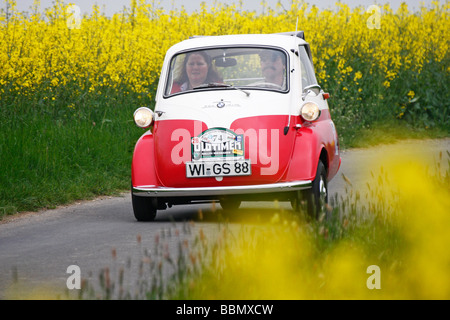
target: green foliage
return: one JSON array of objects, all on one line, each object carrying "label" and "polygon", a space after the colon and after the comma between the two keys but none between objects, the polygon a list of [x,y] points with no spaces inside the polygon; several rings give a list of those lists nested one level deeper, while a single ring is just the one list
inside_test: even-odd
[{"label": "green foliage", "polygon": [[100,195],[116,193],[129,188],[132,152],[136,141],[143,131],[135,126],[132,120],[132,114],[137,106],[141,106],[146,102],[138,98],[136,94],[110,96],[109,92],[83,93],[74,94],[78,88],[68,85],[54,89],[44,88],[32,96],[4,94],[0,102],[0,161],[1,165],[0,184],[0,215],[11,214],[20,211],[33,211]]}]

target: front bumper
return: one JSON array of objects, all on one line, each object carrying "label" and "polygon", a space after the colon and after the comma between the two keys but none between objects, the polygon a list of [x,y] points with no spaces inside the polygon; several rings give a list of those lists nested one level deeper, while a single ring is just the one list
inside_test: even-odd
[{"label": "front bumper", "polygon": [[244,195],[276,193],[290,192],[303,190],[311,188],[312,184],[312,181],[307,180],[303,181],[286,182],[270,184],[248,185],[234,186],[212,187],[179,188],[162,187],[153,185],[141,186],[137,186],[132,188],[133,195],[147,197],[160,197],[164,198],[168,197],[172,198],[181,197],[193,197],[197,198],[202,197],[233,195]]}]

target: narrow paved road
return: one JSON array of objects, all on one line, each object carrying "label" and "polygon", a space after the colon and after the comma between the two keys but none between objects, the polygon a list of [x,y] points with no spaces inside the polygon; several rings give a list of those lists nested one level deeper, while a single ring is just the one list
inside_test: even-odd
[{"label": "narrow paved road", "polygon": [[[96,278],[102,268],[108,267],[115,268],[121,266],[129,269],[131,273],[138,273],[138,264],[133,262],[142,258],[143,249],[154,250],[156,243],[164,243],[164,250],[176,252],[179,242],[186,238],[192,238],[200,227],[208,232],[216,232],[221,220],[221,206],[214,207],[209,204],[190,206],[175,206],[158,214],[155,223],[137,223],[133,216],[130,195],[126,193],[119,197],[106,197],[83,202],[60,208],[33,213],[22,214],[0,221],[0,299],[43,298],[46,292],[57,292],[62,294],[66,288],[66,281],[70,275],[67,271],[69,265],[79,265],[82,278]],[[430,164],[437,159],[440,151],[450,151],[450,139],[417,141],[410,140],[391,145],[380,146],[368,149],[354,149],[342,152],[342,165],[337,177],[330,182],[330,194],[344,194],[347,182],[343,179],[342,174],[350,181],[354,188],[364,188],[371,171],[378,172],[376,159],[382,159],[400,150],[413,160],[419,155],[429,155]],[[243,217],[247,220],[270,218],[274,211],[274,203],[244,203],[239,215],[232,216],[229,221],[241,224]],[[280,205],[290,211],[290,203]]]}]

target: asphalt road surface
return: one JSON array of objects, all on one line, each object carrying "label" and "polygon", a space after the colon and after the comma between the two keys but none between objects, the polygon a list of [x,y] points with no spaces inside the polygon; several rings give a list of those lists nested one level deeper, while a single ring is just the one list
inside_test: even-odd
[{"label": "asphalt road surface", "polygon": [[[176,206],[158,213],[155,223],[138,223],[132,213],[131,198],[128,192],[119,197],[104,197],[81,202],[51,210],[20,214],[0,221],[0,299],[33,299],[54,298],[56,294],[63,299],[68,291],[70,296],[75,296],[78,290],[67,290],[67,281],[74,271],[67,271],[68,267],[73,265],[78,266],[81,277],[96,280],[102,269],[109,268],[111,273],[121,267],[136,275],[139,271],[137,261],[142,260],[144,250],[150,252],[158,247],[163,251],[171,254],[177,251],[180,241],[194,238],[200,228],[207,233],[215,234],[223,220],[221,205],[202,204],[198,205]],[[380,146],[368,149],[354,149],[342,152],[342,163],[339,173],[329,184],[330,194],[344,194],[350,185],[356,189],[364,188],[370,178],[370,172],[376,172],[382,164],[382,159],[399,152],[412,159],[425,154],[432,164],[443,152],[445,165],[447,162],[446,150],[450,152],[450,139],[417,141],[410,140],[390,145]],[[277,204],[265,202],[245,202],[238,214],[228,217],[230,224],[240,225],[246,221],[270,219]],[[291,210],[290,203],[279,203],[286,210]],[[130,275],[128,282],[134,281]]]}]

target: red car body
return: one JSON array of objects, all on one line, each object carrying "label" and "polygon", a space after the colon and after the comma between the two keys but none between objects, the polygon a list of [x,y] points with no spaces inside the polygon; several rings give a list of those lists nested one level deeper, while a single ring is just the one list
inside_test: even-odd
[{"label": "red car body", "polygon": [[[162,71],[154,111],[148,110],[141,111],[151,119],[141,127],[149,128],[136,143],[132,161],[132,195],[134,214],[138,221],[153,221],[157,212],[173,205],[195,203],[199,201],[219,201],[225,210],[237,209],[242,201],[251,200],[264,201],[269,200],[290,201],[295,210],[300,210],[300,201],[303,197],[308,201],[310,214],[317,215],[318,209],[328,198],[328,183],[337,173],[341,162],[337,132],[332,121],[327,101],[330,96],[319,87],[315,78],[309,46],[304,40],[303,32],[263,35],[243,35],[193,38],[176,45],[167,52]],[[182,92],[173,93],[176,77],[183,65],[188,63],[189,55],[198,51],[206,52],[214,67],[220,70],[224,81],[210,83]],[[264,71],[259,71],[259,59],[266,53],[270,53],[271,62],[280,59],[284,66],[284,79],[282,84],[270,84],[264,77]]]}]

